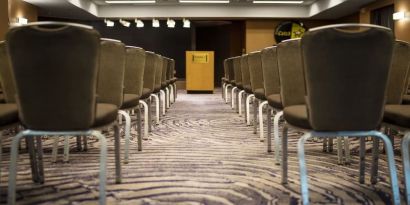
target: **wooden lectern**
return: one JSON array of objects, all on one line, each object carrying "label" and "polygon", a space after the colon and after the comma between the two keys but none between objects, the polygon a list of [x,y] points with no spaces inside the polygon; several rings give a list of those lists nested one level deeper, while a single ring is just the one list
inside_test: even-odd
[{"label": "wooden lectern", "polygon": [[213,92],[214,88],[214,51],[186,51],[186,88],[187,92],[202,92]]}]

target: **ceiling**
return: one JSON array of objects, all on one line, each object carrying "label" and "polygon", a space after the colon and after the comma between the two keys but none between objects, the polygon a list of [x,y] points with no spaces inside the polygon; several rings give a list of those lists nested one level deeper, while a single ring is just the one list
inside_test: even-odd
[{"label": "ceiling", "polygon": [[140,18],[144,19],[157,18],[186,18],[206,20],[209,19],[238,19],[261,18],[303,18],[326,19],[334,19],[357,12],[363,6],[377,0],[305,0],[300,4],[258,4],[252,3],[252,0],[230,0],[228,4],[192,3],[185,4],[177,2],[179,0],[156,0],[156,3],[150,4],[109,4],[102,0],[23,0],[38,7],[41,16],[75,19],[92,20],[103,18]]}]

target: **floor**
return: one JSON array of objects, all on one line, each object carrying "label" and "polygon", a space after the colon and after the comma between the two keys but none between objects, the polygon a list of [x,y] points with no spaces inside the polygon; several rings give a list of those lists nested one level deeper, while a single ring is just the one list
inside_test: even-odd
[{"label": "floor", "polygon": [[[280,184],[280,167],[274,163],[273,153],[267,153],[265,144],[259,141],[258,135],[253,134],[252,128],[245,125],[243,117],[239,117],[227,104],[223,103],[220,93],[212,94],[185,94],[181,91],[176,102],[143,144],[143,151],[138,153],[136,143],[136,132],[133,131],[133,143],[129,164],[123,166],[123,184],[114,184],[114,173],[113,138],[109,138],[108,190],[107,204],[157,204],[161,205],[218,204],[300,204],[298,168],[296,153],[296,144],[299,134],[292,131],[289,137],[289,185]],[[70,163],[63,163],[61,153],[57,163],[51,163],[51,140],[44,139],[44,160],[46,183],[42,185],[36,185],[31,182],[28,154],[23,152],[19,157],[17,195],[19,204],[97,204],[98,194],[98,142],[94,139],[89,140],[89,151],[80,153],[75,147],[75,139],[71,139]],[[390,196],[390,187],[388,182],[385,155],[380,156],[380,182],[373,187],[369,182],[370,153],[367,154],[366,184],[358,184],[358,156],[357,141],[353,141],[352,150],[352,165],[337,165],[336,153],[322,153],[321,142],[309,142],[307,146],[309,178],[312,204],[389,204]],[[5,201],[8,161],[2,160],[1,201]],[[9,159],[9,140],[5,145],[3,159]],[[399,167],[399,178],[402,182],[402,171]],[[396,155],[397,163],[400,167],[400,157]]]}]

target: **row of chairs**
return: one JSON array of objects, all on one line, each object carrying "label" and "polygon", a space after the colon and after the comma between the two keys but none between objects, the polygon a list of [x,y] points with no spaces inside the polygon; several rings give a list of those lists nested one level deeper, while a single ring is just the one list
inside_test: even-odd
[{"label": "row of chairs", "polygon": [[[121,183],[120,134],[120,124],[125,117],[125,134],[124,163],[128,163],[131,132],[131,114],[136,113],[136,127],[138,134],[138,150],[142,151],[142,139],[152,131],[153,124],[151,104],[155,98],[156,115],[155,124],[159,123],[161,117],[175,100],[177,96],[174,60],[137,47],[128,46],[117,40],[101,38],[99,33],[91,27],[78,24],[51,22],[38,22],[12,28],[6,34],[6,41],[0,43],[0,79],[6,103],[0,104],[0,130],[19,126],[22,131],[12,138],[8,188],[8,204],[15,204],[16,198],[16,183],[18,151],[21,138],[25,138],[30,158],[33,181],[37,183],[44,183],[44,176],[42,156],[41,136],[55,137],[52,154],[52,159],[56,162],[59,136],[64,136],[64,161],[69,161],[69,136],[77,136],[77,148],[87,150],[87,137],[94,136],[98,138],[100,146],[99,195],[100,204],[106,204],[106,196],[105,191],[106,179],[107,145],[106,136],[109,130],[114,129],[115,164],[115,183]],[[144,112],[144,134],[142,130],[141,106]]]},{"label": "row of chairs", "polygon": [[[359,182],[364,184],[365,166],[365,141],[368,136],[373,137],[371,177],[371,184],[377,183],[377,174],[379,147],[379,139],[383,140],[388,160],[393,204],[400,204],[400,195],[394,157],[392,129],[406,132],[410,130],[410,105],[401,104],[408,85],[408,76],[410,64],[410,45],[406,42],[395,40],[391,30],[384,27],[364,24],[342,24],[313,28],[301,38],[284,41],[275,46],[240,56],[225,59],[225,75],[222,79],[223,87],[222,98],[227,102],[231,101],[231,105],[241,115],[243,98],[246,97],[245,108],[246,124],[251,125],[249,104],[253,100],[254,112],[254,134],[257,130],[257,117],[259,113],[260,141],[264,141],[263,120],[263,106],[267,105],[266,113],[267,117],[267,151],[271,152],[272,113],[276,164],[281,164],[283,185],[288,182],[288,149],[287,136],[289,128],[304,133],[297,145],[299,162],[301,191],[303,204],[309,204],[309,194],[304,151],[304,145],[307,140],[323,138],[323,151],[333,150],[333,138],[337,138],[339,163],[341,163],[343,150],[342,143],[344,140],[345,160],[350,161],[349,137],[359,137],[360,143]],[[410,162],[409,153],[410,131],[402,140],[403,167],[404,167],[407,203],[410,204]],[[279,134],[279,124],[282,124],[282,135]],[[231,87],[231,91],[230,99],[228,94]]]}]

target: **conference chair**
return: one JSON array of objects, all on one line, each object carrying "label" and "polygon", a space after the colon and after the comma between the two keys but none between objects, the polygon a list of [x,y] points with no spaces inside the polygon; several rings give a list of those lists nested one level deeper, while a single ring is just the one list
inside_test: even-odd
[{"label": "conference chair", "polygon": [[[279,139],[279,120],[283,113],[282,110],[283,108],[280,96],[280,83],[278,66],[277,51],[277,47],[275,46],[265,48],[261,52],[262,66],[264,78],[264,84],[265,96],[268,102],[267,111],[267,151],[271,153],[271,130],[272,124],[271,113],[275,111],[274,129],[275,151],[275,157],[276,163],[279,163],[280,140]],[[264,133],[263,129],[263,125],[264,124],[260,123],[260,134],[263,135]]]},{"label": "conference chair", "polygon": [[[148,51],[146,51],[146,56],[144,72],[143,83],[143,90],[142,95],[140,99],[142,99],[141,103],[145,102],[144,107],[147,107],[148,113],[148,119],[144,119],[144,123],[148,123],[148,132],[152,131],[152,98],[154,98],[156,103],[156,123],[159,123],[159,99],[157,95],[153,95],[153,93],[155,85],[155,72],[156,74],[155,62],[156,54],[152,52]],[[146,131],[144,137],[148,137],[148,135]]]},{"label": "conference chair", "polygon": [[[309,130],[298,140],[298,151],[301,191],[303,204],[309,204],[308,180],[305,162],[304,143],[312,137],[326,138],[330,137],[351,136],[363,138],[370,136],[382,139],[385,143],[390,175],[390,181],[392,192],[392,204],[400,204],[400,197],[392,143],[387,136],[377,130],[382,120],[385,101],[386,86],[388,81],[389,71],[391,65],[394,37],[391,30],[380,26],[360,24],[344,24],[320,27],[313,29],[304,34],[300,42],[304,67],[306,84],[306,106],[284,106],[284,117],[287,123],[284,127],[299,127]],[[283,145],[286,142],[284,130]],[[360,168],[365,168],[362,160]],[[361,154],[365,154],[362,146],[361,148]]]},{"label": "conference chair", "polygon": [[161,57],[162,61],[160,62],[163,63],[159,66],[161,66],[161,72],[160,91],[162,94],[163,96],[162,113],[164,116],[169,106],[169,90],[166,83],[166,76],[167,72],[168,64],[166,57],[162,56]]},{"label": "conference chair", "polygon": [[175,60],[173,59],[171,59],[171,69],[170,76],[171,74],[170,78],[170,80],[171,78],[170,83],[173,87],[174,91],[174,101],[173,99],[174,103],[177,97],[177,86],[176,81],[178,80],[176,76],[175,64]]},{"label": "conference chair", "polygon": [[[0,104],[0,163],[2,160],[2,151],[3,131],[6,130],[19,128],[20,125],[18,115],[18,109],[16,103],[15,96],[16,92],[15,87],[13,80],[12,73],[12,69],[5,41],[0,41],[0,82],[2,89],[4,98],[4,102]],[[41,151],[35,149],[35,142],[33,138],[25,139],[30,157],[32,178],[33,182],[37,183],[41,183],[43,180],[42,167],[38,165],[41,164],[42,155]],[[36,140],[37,144],[41,145],[41,138],[39,136]],[[41,150],[41,146],[36,147]],[[1,174],[1,167],[0,168],[0,176]]]},{"label": "conference chair", "polygon": [[[233,58],[229,58],[224,61],[224,66],[228,67],[227,68],[228,74],[228,82],[226,86],[225,87],[225,103],[227,103],[228,105],[229,100],[228,98],[229,88],[231,88],[231,91],[235,86],[234,74],[233,67]],[[231,101],[233,100],[231,95]]]},{"label": "conference chair", "polygon": [[[250,125],[249,108],[250,101],[249,99],[253,97],[254,97],[252,90],[250,79],[249,69],[248,62],[248,54],[245,54],[241,56],[241,60],[240,64],[241,66],[242,82],[244,90],[245,106],[245,112],[244,110],[245,116],[245,122],[248,124],[246,125]],[[238,103],[241,104],[241,102]],[[241,100],[243,99],[238,99]]]},{"label": "conference chair", "polygon": [[223,65],[224,71],[224,75],[221,79],[222,95],[222,99],[225,100],[225,88],[229,82],[228,81],[228,73],[226,63],[226,58],[224,61],[224,67]]},{"label": "conference chair", "polygon": [[[165,115],[165,93],[162,89],[161,91],[162,74],[163,66],[163,59],[161,55],[157,54],[155,56],[155,65],[154,63],[155,69],[155,83],[154,90],[152,96],[156,96],[160,98],[157,99],[159,99],[158,104],[156,104],[160,110],[160,116]],[[160,117],[157,122],[157,125],[159,122]],[[162,107],[162,111],[161,109]]]},{"label": "conference chair", "polygon": [[[258,133],[257,132],[257,123],[258,109],[259,111],[259,123],[263,123],[263,117],[261,120],[263,106],[267,104],[268,102],[265,96],[264,85],[263,81],[264,81],[262,66],[261,53],[260,51],[256,51],[249,54],[248,58],[248,62],[250,74],[251,87],[255,97],[253,98],[254,118],[253,127],[254,125],[254,134]],[[263,135],[264,134],[260,135],[260,141],[263,142],[264,140]]]},{"label": "conference chair", "polygon": [[[242,114],[242,105],[240,102],[243,96],[244,90],[242,82],[241,63],[241,56],[237,56],[233,58],[234,77],[235,81],[236,88],[235,86],[232,90],[232,107],[232,108],[237,110],[235,111],[240,114],[239,115],[240,117]],[[235,101],[233,100],[234,98],[233,96],[235,96]]]},{"label": "conference chair", "polygon": [[[404,94],[407,89],[407,80],[409,75],[410,57],[410,44],[406,42],[396,40],[394,45],[392,61],[387,88],[387,96],[385,109],[383,126],[385,131],[394,147],[394,136],[390,130],[396,130],[406,134],[410,131],[409,127],[410,127],[408,119],[409,119],[408,105],[402,104],[402,99]],[[373,140],[374,145],[372,150],[373,154],[371,174],[371,183],[373,184],[377,183],[378,169],[379,150],[378,148],[379,140]],[[403,167],[406,167],[405,163],[410,158],[405,158],[406,154],[408,157],[408,147],[404,146],[402,149],[403,163]],[[406,137],[402,141],[403,144],[407,144]],[[405,177],[409,177],[404,168]],[[406,185],[407,193],[410,193],[407,187]],[[405,180],[406,183],[409,180]],[[410,198],[407,198],[408,202]]]},{"label": "conference chair", "polygon": [[98,103],[96,94],[98,65],[98,58],[100,50],[100,34],[90,27],[78,24],[43,22],[38,22],[11,28],[6,35],[6,40],[12,65],[17,94],[16,98],[19,109],[19,115],[20,121],[26,130],[20,132],[17,136],[13,137],[11,147],[8,190],[8,204],[15,204],[16,194],[16,183],[18,151],[18,145],[21,138],[39,136],[94,136],[98,138],[101,147],[99,176],[100,180],[99,189],[99,204],[106,204],[105,190],[106,178],[107,143],[106,138],[99,130],[114,126],[116,184],[121,182],[120,144],[119,129],[117,122],[118,107],[112,104]]}]

